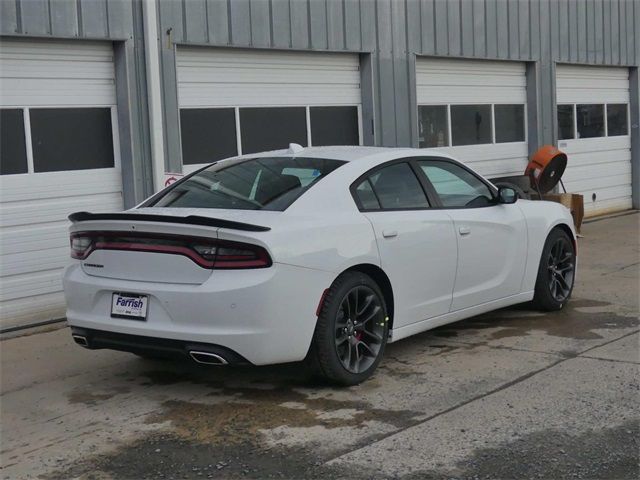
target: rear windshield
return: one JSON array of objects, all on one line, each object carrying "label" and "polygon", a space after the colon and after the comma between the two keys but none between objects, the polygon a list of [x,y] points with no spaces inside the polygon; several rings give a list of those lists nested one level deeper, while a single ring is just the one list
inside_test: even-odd
[{"label": "rear windshield", "polygon": [[289,206],[304,192],[345,162],[336,160],[308,158],[278,157],[263,157],[248,160],[244,159],[212,165],[177,184],[148,206],[163,207],[206,208],[283,211]]}]

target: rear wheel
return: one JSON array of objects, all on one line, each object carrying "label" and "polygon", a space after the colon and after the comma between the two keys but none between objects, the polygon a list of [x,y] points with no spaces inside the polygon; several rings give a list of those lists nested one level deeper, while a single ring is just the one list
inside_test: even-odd
[{"label": "rear wheel", "polygon": [[533,303],[539,309],[547,311],[561,310],[570,297],[574,285],[575,267],[575,248],[572,240],[564,230],[556,228],[549,235],[544,245],[537,278]]},{"label": "rear wheel", "polygon": [[360,383],[372,375],[382,358],[388,337],[388,322],[384,298],[378,285],[368,276],[359,272],[346,272],[337,278],[326,294],[318,319],[308,359],[316,371],[330,382],[342,385],[352,385]]}]

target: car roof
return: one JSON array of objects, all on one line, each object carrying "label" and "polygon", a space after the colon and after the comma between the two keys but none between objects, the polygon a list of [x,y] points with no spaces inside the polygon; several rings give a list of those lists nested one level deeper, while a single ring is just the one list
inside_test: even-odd
[{"label": "car roof", "polygon": [[288,157],[292,156],[331,159],[345,161],[355,161],[376,156],[386,156],[390,159],[414,156],[439,156],[449,158],[453,158],[451,155],[434,149],[422,149],[399,147],[346,146],[301,147],[295,144],[292,148],[244,155],[236,158],[279,157]]}]

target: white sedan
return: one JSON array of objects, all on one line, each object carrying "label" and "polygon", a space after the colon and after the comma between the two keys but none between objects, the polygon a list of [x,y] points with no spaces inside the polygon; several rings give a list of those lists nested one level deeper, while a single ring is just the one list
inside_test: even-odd
[{"label": "white sedan", "polygon": [[381,361],[386,344],[429,329],[503,307],[533,300],[540,310],[562,309],[572,293],[576,261],[576,238],[570,212],[558,203],[520,200],[510,188],[499,189],[466,166],[446,155],[417,149],[390,149],[367,147],[292,147],[288,149],[227,159],[198,170],[128,211],[119,213],[78,213],[71,215],[71,263],[64,275],[68,322],[75,342],[89,349],[109,348],[149,356],[185,356],[201,363],[262,365],[305,360],[316,372],[337,384],[353,385],[369,377]]}]

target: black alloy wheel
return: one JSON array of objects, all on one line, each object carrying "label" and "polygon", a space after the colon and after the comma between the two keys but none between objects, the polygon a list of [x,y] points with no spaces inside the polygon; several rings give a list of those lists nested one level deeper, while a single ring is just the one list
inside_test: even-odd
[{"label": "black alloy wheel", "polygon": [[347,371],[357,374],[367,370],[374,363],[380,352],[384,340],[385,328],[384,312],[381,300],[373,290],[366,285],[353,287],[344,297],[338,310],[335,323],[335,342],[336,352],[342,364]]},{"label": "black alloy wheel", "polygon": [[564,302],[569,296],[573,287],[574,273],[574,258],[573,247],[567,244],[566,238],[561,237],[556,239],[550,250],[547,263],[548,265],[548,283],[551,294],[558,302]]},{"label": "black alloy wheel", "polygon": [[556,226],[549,234],[544,245],[540,262],[535,288],[533,303],[535,307],[545,311],[561,310],[570,297],[574,286],[575,276],[576,250],[572,239],[566,231]]},{"label": "black alloy wheel", "polygon": [[347,386],[361,383],[373,374],[383,356],[389,333],[389,320],[384,296],[378,284],[369,276],[359,271],[347,271],[339,276],[325,293],[320,310],[311,346],[306,360],[308,365],[318,374],[330,383]]}]

